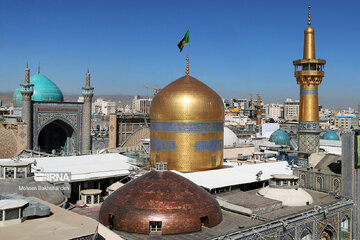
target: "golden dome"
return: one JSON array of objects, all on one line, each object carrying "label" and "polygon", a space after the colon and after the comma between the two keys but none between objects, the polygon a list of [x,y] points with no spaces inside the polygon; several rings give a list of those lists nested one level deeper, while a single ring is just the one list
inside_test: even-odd
[{"label": "golden dome", "polygon": [[187,75],[178,79],[171,83],[159,92],[153,99],[150,110],[151,126],[151,163],[154,168],[157,161],[167,162],[168,169],[186,172],[205,170],[222,167],[223,157],[223,142],[224,106],[222,101],[218,94],[202,82],[190,76]]},{"label": "golden dome", "polygon": [[197,79],[187,75],[186,75],[171,83],[159,92],[154,98],[151,105],[150,116],[152,120],[161,121],[179,121],[177,120],[186,121],[224,121],[224,105],[219,95],[209,87]]}]

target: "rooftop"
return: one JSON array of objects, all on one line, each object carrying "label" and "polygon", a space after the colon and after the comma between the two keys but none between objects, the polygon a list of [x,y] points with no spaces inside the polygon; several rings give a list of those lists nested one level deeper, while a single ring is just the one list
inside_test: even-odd
[{"label": "rooftop", "polygon": [[98,223],[98,222],[94,220],[69,211],[56,206],[36,198],[28,197],[31,199],[48,206],[51,208],[52,215],[46,217],[29,219],[21,223],[21,225],[14,225],[0,228],[0,234],[2,239],[12,239],[31,240],[35,239],[40,240],[47,240],[49,239],[54,240],[73,239],[78,237],[89,236],[95,233]]},{"label": "rooftop", "polygon": [[[261,181],[269,180],[273,174],[291,174],[293,173],[290,167],[286,161],[277,161],[279,162],[263,163],[259,163],[250,165],[248,164],[244,164],[230,168],[226,168],[206,171],[187,173],[182,173],[175,171],[173,171],[190,180],[198,185],[203,187],[209,190],[244,184]],[[262,172],[258,177],[257,175],[260,171]]]}]

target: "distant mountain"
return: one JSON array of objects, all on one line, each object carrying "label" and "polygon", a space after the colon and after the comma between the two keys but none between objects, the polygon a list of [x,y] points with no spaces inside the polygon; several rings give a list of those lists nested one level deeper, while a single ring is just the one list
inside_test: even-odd
[{"label": "distant mountain", "polygon": [[[115,101],[118,106],[120,101],[121,103],[122,104],[131,105],[132,101],[132,99],[135,97],[132,95],[109,95],[103,94],[105,95],[98,94],[100,95],[95,94],[93,98],[93,101],[96,101],[97,98],[102,98],[106,101]],[[76,102],[81,95],[79,94],[64,94],[64,100],[67,102]],[[10,97],[12,100],[13,92],[0,92],[0,101],[2,97],[3,98],[9,99]],[[10,100],[4,100],[4,102],[7,101],[12,101]]]}]

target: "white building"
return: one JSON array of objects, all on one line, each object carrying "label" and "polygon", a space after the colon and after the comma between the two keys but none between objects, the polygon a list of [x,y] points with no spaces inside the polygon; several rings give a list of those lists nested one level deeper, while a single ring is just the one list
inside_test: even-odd
[{"label": "white building", "polygon": [[132,109],[143,113],[150,113],[150,108],[152,100],[151,98],[142,98],[139,96],[135,96],[133,100],[132,101]]},{"label": "white building", "polygon": [[299,109],[300,101],[298,100],[294,100],[291,98],[287,98],[284,104],[284,119],[287,120],[298,120],[299,116]]},{"label": "white building", "polygon": [[284,118],[284,105],[282,104],[277,104],[271,103],[273,104],[266,104],[264,107],[267,117],[267,118],[271,118],[277,121],[280,119]]},{"label": "white building", "polygon": [[117,109],[116,103],[112,101],[105,101],[101,98],[98,98],[92,105],[92,111],[95,115],[96,114],[108,115],[116,112],[116,107]]}]

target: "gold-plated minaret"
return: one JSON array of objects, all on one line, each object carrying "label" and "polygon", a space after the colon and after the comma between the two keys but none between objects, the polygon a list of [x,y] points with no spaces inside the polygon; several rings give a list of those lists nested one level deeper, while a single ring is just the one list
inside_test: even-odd
[{"label": "gold-plated minaret", "polygon": [[261,98],[260,94],[257,94],[257,105],[256,110],[257,108],[256,113],[256,125],[259,125],[257,126],[261,125],[262,120],[261,119],[262,114],[261,103]]},{"label": "gold-plated minaret", "polygon": [[314,30],[311,26],[311,17],[310,12],[311,6],[309,6],[308,21],[308,26],[304,32],[304,44],[303,59],[293,61],[295,68],[295,75],[297,82],[300,86],[300,99],[299,120],[298,143],[298,150],[301,152],[299,156],[299,164],[306,166],[307,162],[305,159],[305,155],[318,151],[320,135],[318,101],[318,87],[321,83],[324,76],[324,66],[327,61],[320,59],[316,59],[315,54],[315,45]]}]

